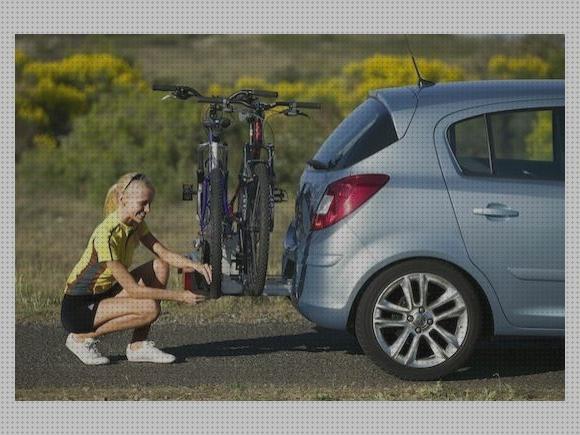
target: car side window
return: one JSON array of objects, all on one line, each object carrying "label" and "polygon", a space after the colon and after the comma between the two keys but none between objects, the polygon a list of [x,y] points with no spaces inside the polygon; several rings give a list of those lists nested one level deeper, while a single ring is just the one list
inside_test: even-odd
[{"label": "car side window", "polygon": [[510,111],[485,114],[458,122],[449,128],[449,142],[459,165],[466,175],[489,175],[499,177],[564,180],[564,108],[543,108],[541,109]]},{"label": "car side window", "polygon": [[485,118],[484,116],[479,116],[459,122],[450,128],[450,141],[452,149],[459,164],[465,173],[472,174],[492,175]]}]

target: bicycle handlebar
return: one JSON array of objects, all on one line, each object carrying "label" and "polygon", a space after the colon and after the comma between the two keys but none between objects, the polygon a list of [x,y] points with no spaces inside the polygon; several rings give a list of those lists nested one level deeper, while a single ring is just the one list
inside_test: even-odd
[{"label": "bicycle handlebar", "polygon": [[155,84],[151,87],[153,91],[158,91],[171,92],[176,98],[185,100],[192,97],[201,97],[201,95],[198,91],[193,88],[188,86],[176,85],[163,85]]},{"label": "bicycle handlebar", "polygon": [[256,90],[253,90],[252,93],[254,96],[266,98],[277,98],[278,96],[278,92],[276,91]]},{"label": "bicycle handlebar", "polygon": [[308,102],[286,101],[279,101],[275,103],[278,106],[291,106],[295,108],[314,109],[321,109],[321,105],[320,103],[312,102]]},{"label": "bicycle handlebar", "polygon": [[224,103],[224,99],[217,97],[211,97],[199,96],[195,99],[199,102],[203,103],[218,104],[222,104]]},{"label": "bicycle handlebar", "polygon": [[154,91],[162,91],[173,92],[177,90],[177,86],[173,85],[163,85],[153,84],[152,89]]},{"label": "bicycle handlebar", "polygon": [[[176,97],[180,99],[187,99],[193,97],[199,102],[213,104],[222,104],[226,105],[233,104],[241,104],[251,108],[251,100],[248,101],[243,98],[236,100],[236,96],[246,95],[251,97],[274,98],[278,98],[278,92],[274,91],[260,90],[243,90],[238,92],[227,98],[221,97],[207,97],[202,95],[197,91],[189,86],[175,85],[169,85],[155,84],[151,87],[153,91],[159,91],[170,92]],[[292,109],[321,109],[321,104],[314,102],[280,101],[273,103],[266,103],[263,107],[267,110],[275,107],[286,106]]]}]

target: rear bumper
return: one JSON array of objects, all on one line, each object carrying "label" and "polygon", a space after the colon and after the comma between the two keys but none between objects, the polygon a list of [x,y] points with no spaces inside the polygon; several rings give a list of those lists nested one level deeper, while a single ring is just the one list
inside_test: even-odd
[{"label": "rear bumper", "polygon": [[350,312],[350,297],[356,280],[352,278],[358,274],[349,267],[345,267],[344,259],[337,256],[318,257],[310,255],[306,260],[306,264],[297,266],[297,275],[293,282],[291,296],[298,311],[309,320],[323,327],[342,330],[346,329],[348,317]]},{"label": "rear bumper", "polygon": [[[344,252],[339,252],[335,245],[336,235],[329,231],[312,232],[300,243],[290,243],[296,239],[287,234],[282,261],[282,269],[285,273],[284,277],[291,280],[291,298],[294,305],[299,312],[309,320],[320,326],[332,329],[346,330],[352,301],[351,296],[360,276],[364,271],[357,271],[356,264],[349,260],[351,251],[357,247],[355,241],[348,237],[340,240]],[[366,265],[362,263],[361,267],[366,269]],[[290,227],[289,232],[294,230]]]}]

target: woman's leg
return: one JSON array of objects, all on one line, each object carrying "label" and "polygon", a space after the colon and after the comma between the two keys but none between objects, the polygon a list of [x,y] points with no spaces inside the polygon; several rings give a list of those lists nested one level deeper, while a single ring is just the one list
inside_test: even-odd
[{"label": "woman's leg", "polygon": [[158,258],[149,261],[134,269],[130,272],[136,281],[138,282],[142,280],[144,285],[159,288],[166,288],[169,277],[170,268],[169,264]]},{"label": "woman's leg", "polygon": [[[74,335],[80,339],[99,336],[110,333],[134,328],[132,343],[140,342],[146,339],[151,325],[158,317],[160,313],[160,301],[149,299],[139,299],[129,298],[127,291],[123,290],[113,298],[104,299],[99,303],[95,317],[94,323],[96,330],[92,333]],[[158,258],[136,268],[130,272],[139,285],[161,288],[166,288],[169,275],[169,265]]]},{"label": "woman's leg", "polygon": [[155,321],[159,314],[158,308],[154,300],[140,299],[136,299],[125,297],[110,297],[102,300],[98,306],[94,321],[95,331],[88,333],[78,333],[72,334],[77,341],[82,341],[86,338],[94,338],[109,333],[145,326]]},{"label": "woman's leg", "polygon": [[[169,264],[157,258],[144,264],[131,271],[131,273],[137,282],[146,286],[165,289],[169,278],[170,269]],[[153,321],[143,326],[135,328],[131,341],[131,345],[133,348],[133,343],[138,343],[143,341],[147,338],[151,325],[160,314],[160,301],[155,300],[157,316]]]},{"label": "woman's leg", "polygon": [[157,319],[160,313],[158,304],[154,300],[144,299],[136,299],[125,297],[115,297],[102,300],[99,304],[95,318],[95,328],[94,337],[114,332],[135,328],[140,328],[147,327]]}]

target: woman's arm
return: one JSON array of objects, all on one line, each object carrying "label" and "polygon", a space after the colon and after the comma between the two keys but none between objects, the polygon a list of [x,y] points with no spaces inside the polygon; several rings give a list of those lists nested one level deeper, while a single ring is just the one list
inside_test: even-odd
[{"label": "woman's arm", "polygon": [[149,250],[155,254],[162,260],[174,267],[180,268],[187,272],[196,271],[202,274],[208,283],[211,283],[211,266],[193,261],[179,254],[172,252],[164,246],[149,232],[140,239],[140,240]]},{"label": "woman's arm", "polygon": [[169,291],[157,288],[139,285],[123,264],[119,261],[106,261],[107,266],[111,271],[113,276],[122,287],[127,292],[129,297],[137,299],[143,299],[166,300],[171,301],[184,302],[192,304],[203,301],[204,297],[188,291],[181,290]]}]

